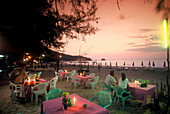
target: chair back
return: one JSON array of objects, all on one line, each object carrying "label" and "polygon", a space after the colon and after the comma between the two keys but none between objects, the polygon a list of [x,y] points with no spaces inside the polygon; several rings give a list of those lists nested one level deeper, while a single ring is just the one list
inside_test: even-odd
[{"label": "chair back", "polygon": [[60,74],[56,71],[54,71],[56,77],[60,76],[58,75]]},{"label": "chair back", "polygon": [[39,95],[40,94],[47,93],[46,88],[48,85],[48,83],[47,82],[43,82],[43,83],[38,84],[33,87],[32,88],[32,92],[34,89],[35,88],[39,89],[37,90]]},{"label": "chair back", "polygon": [[46,100],[51,100],[56,98],[61,97],[61,96],[63,93],[64,92],[60,89],[53,89],[49,91],[46,96]]},{"label": "chair back", "polygon": [[119,97],[122,97],[122,94],[127,91],[123,88],[119,86],[113,86],[113,89],[115,93],[116,91],[116,95]]},{"label": "chair back", "polygon": [[99,76],[95,76],[94,79],[94,83],[97,84],[99,79]]},{"label": "chair back", "polygon": [[74,75],[72,78],[72,83],[80,83],[81,81],[81,79],[80,78],[76,78]]},{"label": "chair back", "polygon": [[76,70],[72,70],[71,73],[76,73]]},{"label": "chair back", "polygon": [[100,80],[102,84],[103,91],[106,90],[111,91],[111,88],[106,85],[106,83],[101,80]]},{"label": "chair back", "polygon": [[64,70],[60,70],[62,69],[58,70],[58,72],[64,72]]},{"label": "chair back", "polygon": [[58,81],[58,77],[56,77],[52,78],[49,82],[50,82],[50,86],[52,86],[56,87],[56,82]]},{"label": "chair back", "polygon": [[91,73],[91,74],[88,75],[90,76],[95,76],[95,73]]},{"label": "chair back", "polygon": [[13,92],[15,90],[21,89],[20,85],[18,85],[18,86],[10,81],[9,80],[10,85],[9,85]]},{"label": "chair back", "polygon": [[92,100],[97,99],[99,103],[98,105],[104,107],[102,108],[107,108],[111,105],[112,101],[111,96],[109,95],[110,94],[105,91],[101,91],[97,93],[90,101],[94,101]]}]

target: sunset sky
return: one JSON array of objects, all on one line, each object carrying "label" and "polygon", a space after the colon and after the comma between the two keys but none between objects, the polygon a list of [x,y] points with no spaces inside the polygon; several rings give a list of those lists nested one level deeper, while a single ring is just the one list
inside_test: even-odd
[{"label": "sunset sky", "polygon": [[69,40],[69,43],[65,46],[65,54],[78,55],[80,48],[82,54],[84,52],[88,54],[84,55],[93,59],[99,59],[104,58],[108,60],[115,59],[166,59],[166,50],[163,45],[161,38],[161,30],[162,22],[163,18],[161,13],[156,13],[155,8],[157,0],[154,0],[150,3],[144,3],[144,0],[123,0],[120,5],[121,10],[119,10],[116,4],[116,0],[99,0],[99,9],[97,12],[97,16],[100,17],[99,24],[98,22],[97,26],[100,30],[95,34],[90,36],[86,36],[86,41],[78,40]]}]

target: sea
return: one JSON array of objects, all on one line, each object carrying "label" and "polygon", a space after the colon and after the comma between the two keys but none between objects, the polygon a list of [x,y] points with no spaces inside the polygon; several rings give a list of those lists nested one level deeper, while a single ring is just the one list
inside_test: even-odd
[{"label": "sea", "polygon": [[[81,61],[83,65],[87,65],[87,64],[95,66],[101,65],[104,66],[114,66],[112,67],[116,66],[117,63],[117,66],[121,67],[150,67],[148,66],[153,67],[161,68],[165,67],[165,64],[167,67],[167,62],[166,60],[162,60],[156,59],[158,60],[101,60],[85,61]],[[64,62],[64,63],[72,65],[79,65],[80,61],[66,61],[68,62]],[[143,62],[143,66],[142,66],[142,62]]]}]

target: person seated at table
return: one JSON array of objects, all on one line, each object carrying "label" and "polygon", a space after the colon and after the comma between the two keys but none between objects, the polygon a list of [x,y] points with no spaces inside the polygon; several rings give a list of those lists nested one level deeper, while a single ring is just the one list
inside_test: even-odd
[{"label": "person seated at table", "polygon": [[[121,78],[119,80],[119,86],[123,88],[127,91],[128,91],[129,84],[129,80],[126,78],[126,74],[125,73],[121,73]],[[129,94],[124,94],[124,92],[122,96],[127,96]]]},{"label": "person seated at table", "polygon": [[114,70],[111,70],[109,75],[106,77],[105,82],[106,86],[110,88],[113,86],[116,86],[114,85],[118,84],[118,79],[116,75],[114,74]]},{"label": "person seated at table", "polygon": [[9,74],[11,75],[10,80],[12,82],[15,84],[23,84],[24,82],[24,78],[28,79],[28,76],[25,70],[26,66],[25,64],[21,64],[20,67],[21,68],[17,68],[13,69],[13,71]]}]

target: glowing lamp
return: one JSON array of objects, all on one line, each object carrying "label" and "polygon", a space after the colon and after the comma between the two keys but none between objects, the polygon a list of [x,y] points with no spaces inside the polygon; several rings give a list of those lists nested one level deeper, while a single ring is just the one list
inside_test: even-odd
[{"label": "glowing lamp", "polygon": [[165,42],[165,46],[166,48],[169,47],[169,37],[168,28],[168,24],[167,20],[165,20],[163,21],[164,29],[164,34]]},{"label": "glowing lamp", "polygon": [[59,58],[62,58],[62,55],[59,55]]},{"label": "glowing lamp", "polygon": [[73,106],[76,106],[77,105],[77,101],[75,97],[73,99]]},{"label": "glowing lamp", "polygon": [[67,72],[67,70],[64,71]]},{"label": "glowing lamp", "polygon": [[26,53],[26,55],[29,55],[29,53]]}]

